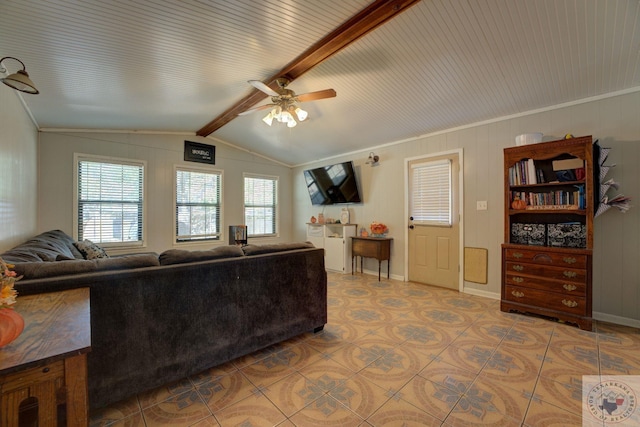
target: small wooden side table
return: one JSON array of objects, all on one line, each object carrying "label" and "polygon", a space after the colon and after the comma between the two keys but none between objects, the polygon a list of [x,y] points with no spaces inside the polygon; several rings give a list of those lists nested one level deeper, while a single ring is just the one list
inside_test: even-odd
[{"label": "small wooden side table", "polygon": [[352,241],[352,275],[354,270],[354,260],[356,269],[357,269],[357,262],[356,257],[360,255],[360,269],[362,274],[363,266],[363,258],[366,257],[374,258],[378,260],[379,266],[378,277],[380,282],[381,267],[381,263],[383,260],[387,260],[387,278],[389,278],[390,270],[390,245],[393,238],[375,237],[351,237]]},{"label": "small wooden side table", "polygon": [[[89,287],[64,291],[19,297],[14,309],[25,319],[25,330],[15,341],[0,349],[0,427],[19,426],[21,417],[28,419],[32,416],[40,427],[58,425],[58,406],[66,403],[66,426],[71,427],[88,426],[88,400],[86,356],[91,349]],[[33,409],[37,402],[37,419]]]}]

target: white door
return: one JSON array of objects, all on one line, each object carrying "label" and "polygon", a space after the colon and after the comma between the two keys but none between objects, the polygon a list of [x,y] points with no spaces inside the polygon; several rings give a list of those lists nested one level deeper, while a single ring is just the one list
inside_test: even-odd
[{"label": "white door", "polygon": [[460,272],[459,176],[460,164],[458,152],[440,155],[408,161],[408,211],[409,215],[408,234],[408,280],[458,290],[460,289]]}]

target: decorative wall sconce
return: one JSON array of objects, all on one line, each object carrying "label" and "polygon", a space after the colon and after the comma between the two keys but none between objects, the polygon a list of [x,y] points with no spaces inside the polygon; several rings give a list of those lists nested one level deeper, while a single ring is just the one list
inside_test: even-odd
[{"label": "decorative wall sconce", "polygon": [[12,59],[22,64],[22,69],[13,74],[11,74],[6,77],[0,79],[5,85],[22,92],[30,94],[38,94],[39,92],[29,77],[28,73],[26,72],[26,68],[23,62],[16,58],[12,57],[5,57],[0,60],[0,73],[8,73],[7,69],[2,64],[2,62],[8,59]]},{"label": "decorative wall sconce", "polygon": [[374,166],[378,165],[379,160],[379,156],[375,154],[373,153],[375,152],[371,152],[370,151],[369,156],[365,164],[370,164],[368,165]]}]

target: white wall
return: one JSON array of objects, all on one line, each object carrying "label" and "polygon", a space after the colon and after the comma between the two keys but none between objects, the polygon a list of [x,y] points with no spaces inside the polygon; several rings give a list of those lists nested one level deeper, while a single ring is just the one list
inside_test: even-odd
[{"label": "white wall", "polygon": [[[58,228],[73,236],[73,193],[74,153],[81,153],[147,161],[146,180],[146,244],[142,251],[162,252],[173,247],[184,249],[204,249],[216,244],[211,242],[176,245],[173,240],[174,220],[174,165],[210,168],[223,171],[223,238],[220,244],[226,244],[228,225],[243,224],[243,173],[248,172],[279,177],[280,233],[278,238],[250,239],[250,243],[265,243],[279,241],[291,241],[291,170],[268,160],[209,139],[189,135],[126,133],[100,133],[42,132],[39,145],[40,161],[40,191],[38,215],[38,228],[40,232]],[[183,161],[184,140],[216,145],[215,166]],[[108,251],[115,254],[123,251]]]},{"label": "white wall", "polygon": [[[593,309],[595,318],[640,326],[640,171],[640,91],[611,97],[547,110],[422,137],[409,141],[395,143],[295,168],[293,172],[294,191],[293,208],[295,219],[293,238],[299,240],[305,237],[305,224],[312,214],[317,216],[319,209],[311,205],[302,174],[303,170],[340,161],[353,160],[359,177],[364,203],[350,206],[352,221],[367,227],[374,220],[383,222],[390,227],[390,237],[394,238],[392,250],[391,275],[404,277],[406,220],[404,216],[404,160],[411,157],[462,148],[464,157],[464,246],[486,248],[489,252],[488,284],[465,282],[465,291],[500,298],[501,255],[500,246],[504,238],[503,189],[503,148],[515,145],[515,135],[531,132],[544,132],[544,141],[562,138],[567,132],[577,136],[592,135],[600,140],[602,146],[613,148],[609,162],[618,164],[608,175],[621,183],[621,192],[632,198],[637,207],[625,214],[611,210],[595,220],[594,234],[595,238],[593,278]],[[370,150],[380,156],[380,164],[374,168],[364,164]],[[323,215],[339,218],[340,206],[327,206]],[[476,211],[476,201],[488,201],[488,211]],[[365,261],[365,269],[376,270],[375,260],[369,259]]]},{"label": "white wall", "polygon": [[20,99],[18,92],[0,83],[0,214],[0,248],[4,250],[20,243],[35,233],[37,228],[36,214],[37,198],[37,148],[38,132],[26,111]]}]

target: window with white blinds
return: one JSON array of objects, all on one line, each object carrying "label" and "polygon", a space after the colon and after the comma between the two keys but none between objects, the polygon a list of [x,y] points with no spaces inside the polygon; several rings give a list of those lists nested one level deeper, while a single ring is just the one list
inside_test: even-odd
[{"label": "window with white blinds", "polygon": [[216,171],[205,171],[198,169],[176,168],[176,242],[211,240],[219,240],[221,234],[222,190],[222,172]]},{"label": "window with white blinds", "polygon": [[259,176],[244,174],[244,211],[245,225],[247,225],[247,233],[249,237],[272,236],[277,235],[277,201],[278,177],[273,177]]},{"label": "window with white blinds", "polygon": [[437,161],[412,164],[411,203],[411,215],[415,224],[446,226],[452,226],[452,169],[450,160],[439,160]]},{"label": "window with white blinds", "polygon": [[143,241],[144,204],[143,196],[144,192],[144,162],[76,155],[77,209],[76,213],[77,233],[78,240],[88,239],[96,243],[100,243],[106,246],[141,245]]}]

